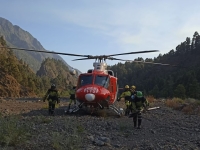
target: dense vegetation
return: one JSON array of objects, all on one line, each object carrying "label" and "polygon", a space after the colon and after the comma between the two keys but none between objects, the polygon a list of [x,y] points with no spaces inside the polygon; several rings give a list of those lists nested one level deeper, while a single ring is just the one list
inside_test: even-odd
[{"label": "dense vegetation", "polygon": [[[196,31],[193,36],[192,41],[188,36],[185,41],[178,45],[174,51],[173,49],[166,54],[162,55],[161,54],[157,57],[153,59],[149,59],[143,60],[143,58],[139,58],[135,60],[150,62],[156,62],[173,64],[170,66],[166,66],[147,64],[131,62],[127,62],[123,64],[119,63],[116,65],[108,67],[116,72],[119,80],[119,85],[121,87],[127,84],[132,85],[136,85],[137,89],[144,91],[148,95],[152,95],[157,98],[160,97],[164,97],[168,98],[177,97],[184,98],[188,97],[198,99],[200,99],[200,65],[199,67],[200,61],[200,35]],[[177,65],[176,67],[172,65]]]},{"label": "dense vegetation", "polygon": [[[32,96],[36,95],[38,96],[43,95],[50,86],[51,83],[56,83],[61,93],[61,96],[65,96],[68,95],[68,91],[70,87],[74,85],[76,82],[76,78],[71,76],[70,75],[68,67],[60,60],[50,59],[49,58],[44,60],[39,71],[38,70],[38,74],[35,74],[33,70],[31,70],[29,66],[22,60],[18,60],[15,55],[14,55],[12,50],[4,49],[6,48],[1,48],[0,55],[0,71],[1,69],[0,76],[0,97],[9,97]],[[6,42],[2,36],[0,38],[0,46],[6,46]],[[44,70],[43,69],[43,68],[48,68]],[[54,74],[51,73],[53,72]]]}]

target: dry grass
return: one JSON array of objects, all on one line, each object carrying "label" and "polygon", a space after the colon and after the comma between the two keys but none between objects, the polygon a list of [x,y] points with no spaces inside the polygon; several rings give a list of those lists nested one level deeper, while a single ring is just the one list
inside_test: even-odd
[{"label": "dry grass", "polygon": [[147,99],[149,103],[151,103],[155,102],[155,98],[151,95],[147,96],[146,99]]},{"label": "dry grass", "polygon": [[186,114],[190,114],[188,115],[194,114],[198,114],[199,116],[200,112],[200,101],[198,100],[193,99],[189,99],[183,100],[179,98],[172,98],[174,99],[169,99],[165,101],[165,105],[172,108],[176,110],[179,110],[185,113]]},{"label": "dry grass", "polygon": [[184,107],[183,106],[182,112],[184,112],[186,114],[193,114],[193,111],[194,109],[192,105],[188,105]]},{"label": "dry grass", "polygon": [[172,98],[174,99],[169,99],[165,101],[165,105],[172,108],[176,109],[180,109],[179,108],[184,102],[182,99],[178,98]]}]

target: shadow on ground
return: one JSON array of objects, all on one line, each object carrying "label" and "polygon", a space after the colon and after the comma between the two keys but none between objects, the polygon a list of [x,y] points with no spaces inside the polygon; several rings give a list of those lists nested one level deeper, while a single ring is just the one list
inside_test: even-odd
[{"label": "shadow on ground", "polygon": [[[67,106],[62,106],[60,107],[55,109],[55,112],[54,116],[79,116],[77,117],[83,116],[90,115],[88,116],[103,117],[109,117],[113,118],[118,117],[120,116],[118,115],[110,109],[101,109],[103,110],[99,109],[97,110],[92,113],[91,112],[90,110],[83,108],[80,109],[76,112],[70,113],[66,113],[66,112],[68,108]],[[51,116],[48,113],[48,109],[39,109],[37,110],[31,110],[30,112],[24,113],[21,115],[25,117],[36,116]]]}]

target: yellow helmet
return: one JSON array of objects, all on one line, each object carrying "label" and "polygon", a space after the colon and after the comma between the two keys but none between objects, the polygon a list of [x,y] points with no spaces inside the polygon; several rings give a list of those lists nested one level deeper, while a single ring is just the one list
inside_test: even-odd
[{"label": "yellow helmet", "polygon": [[128,89],[129,87],[129,85],[127,85],[126,84],[125,89]]},{"label": "yellow helmet", "polygon": [[133,85],[132,84],[131,89],[135,90],[136,88],[137,87]]}]

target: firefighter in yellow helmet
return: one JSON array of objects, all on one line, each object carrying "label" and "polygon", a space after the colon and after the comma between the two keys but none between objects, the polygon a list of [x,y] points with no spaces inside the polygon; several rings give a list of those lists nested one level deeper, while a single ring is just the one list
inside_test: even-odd
[{"label": "firefighter in yellow helmet", "polygon": [[119,102],[121,99],[122,98],[126,99],[125,100],[126,110],[125,111],[125,115],[129,115],[130,111],[131,102],[130,101],[131,93],[129,87],[129,85],[126,85],[125,87],[125,91],[122,93],[118,99]]},{"label": "firefighter in yellow helmet", "polygon": [[55,106],[56,102],[59,103],[60,103],[60,99],[58,98],[60,98],[57,88],[56,90],[56,85],[54,84],[52,84],[50,89],[48,89],[44,97],[43,96],[43,101],[44,103],[47,98],[48,102],[48,107],[49,115],[54,115]]},{"label": "firefighter in yellow helmet", "polygon": [[136,91],[136,86],[132,85],[130,89],[132,98],[132,100],[134,95],[135,97],[137,92]]}]

